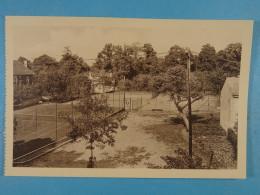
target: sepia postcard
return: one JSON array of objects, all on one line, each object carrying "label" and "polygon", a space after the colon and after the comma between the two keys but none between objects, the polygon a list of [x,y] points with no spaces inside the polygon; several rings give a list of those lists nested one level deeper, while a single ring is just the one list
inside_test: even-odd
[{"label": "sepia postcard", "polygon": [[10,176],[101,177],[171,178],[246,178],[246,149],[248,88],[253,22],[248,20],[191,20],[105,18],[6,16],[6,128],[5,175]]}]

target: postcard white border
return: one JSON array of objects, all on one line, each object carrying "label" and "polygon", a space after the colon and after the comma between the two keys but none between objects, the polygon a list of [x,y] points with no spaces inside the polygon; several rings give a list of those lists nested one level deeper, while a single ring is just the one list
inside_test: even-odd
[{"label": "postcard white border", "polygon": [[[136,19],[114,18],[94,18],[72,17],[42,17],[20,16],[6,16],[5,36],[6,38],[6,118],[6,125],[5,172],[5,176],[36,176],[69,177],[122,177],[145,178],[246,178],[246,144],[247,122],[247,110],[248,90],[250,63],[253,24],[253,20],[185,20],[153,19]],[[167,28],[172,25],[181,25],[184,23],[190,23],[190,25],[195,25],[199,23],[208,24],[220,24],[231,25],[238,22],[241,26],[241,30],[244,36],[241,38],[243,47],[242,52],[239,96],[238,131],[238,162],[237,169],[204,170],[182,169],[162,169],[123,169],[113,168],[109,169],[101,168],[90,169],[84,168],[41,168],[19,167],[12,167],[13,151],[13,46],[13,27],[16,25],[36,25],[47,26],[51,25],[58,26],[85,26],[89,25],[102,27],[107,26],[128,27],[137,28],[145,26],[156,26],[159,28]]]}]

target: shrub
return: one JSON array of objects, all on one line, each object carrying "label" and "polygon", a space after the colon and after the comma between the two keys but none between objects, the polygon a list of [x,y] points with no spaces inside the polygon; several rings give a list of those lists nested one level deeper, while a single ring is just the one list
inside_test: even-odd
[{"label": "shrub", "polygon": [[193,154],[192,158],[189,156],[187,151],[181,148],[178,148],[175,152],[177,156],[176,157],[166,156],[162,156],[161,158],[165,161],[166,165],[162,166],[155,165],[151,164],[148,164],[148,168],[153,168],[157,169],[161,168],[166,169],[201,169],[205,167],[202,164],[202,158],[198,156]]},{"label": "shrub", "polygon": [[228,132],[227,139],[231,144],[233,148],[234,152],[234,159],[237,160],[237,122],[232,130],[231,128],[227,130],[229,131]]}]

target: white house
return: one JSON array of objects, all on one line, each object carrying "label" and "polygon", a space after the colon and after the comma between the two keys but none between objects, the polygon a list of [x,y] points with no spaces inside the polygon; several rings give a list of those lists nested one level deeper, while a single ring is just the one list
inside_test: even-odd
[{"label": "white house", "polygon": [[[102,82],[104,82],[102,78],[103,77],[112,78],[112,74],[110,73],[101,73],[97,74],[89,72],[89,78],[92,82],[92,89],[94,93],[106,93],[114,91],[114,86],[108,85],[107,83],[107,85]],[[114,82],[113,80],[112,82]]]},{"label": "white house", "polygon": [[223,87],[221,91],[220,104],[220,124],[226,131],[230,128],[233,128],[235,124],[238,120],[238,109],[239,89],[239,78],[233,77],[227,77]]}]

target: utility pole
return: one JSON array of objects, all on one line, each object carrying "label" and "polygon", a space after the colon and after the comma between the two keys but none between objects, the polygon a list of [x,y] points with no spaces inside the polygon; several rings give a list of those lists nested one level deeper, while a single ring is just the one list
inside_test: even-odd
[{"label": "utility pole", "polygon": [[125,81],[125,75],[124,78],[124,95],[123,100],[124,98],[124,105],[123,103],[124,106],[124,110],[125,108],[125,86],[126,88]]},{"label": "utility pole", "polygon": [[187,55],[188,53],[187,68],[187,83],[188,105],[188,112],[189,128],[189,156],[192,157],[192,123],[191,106],[191,100],[190,83],[190,71],[191,63],[190,56],[191,58],[190,54],[190,50],[188,48]]}]

